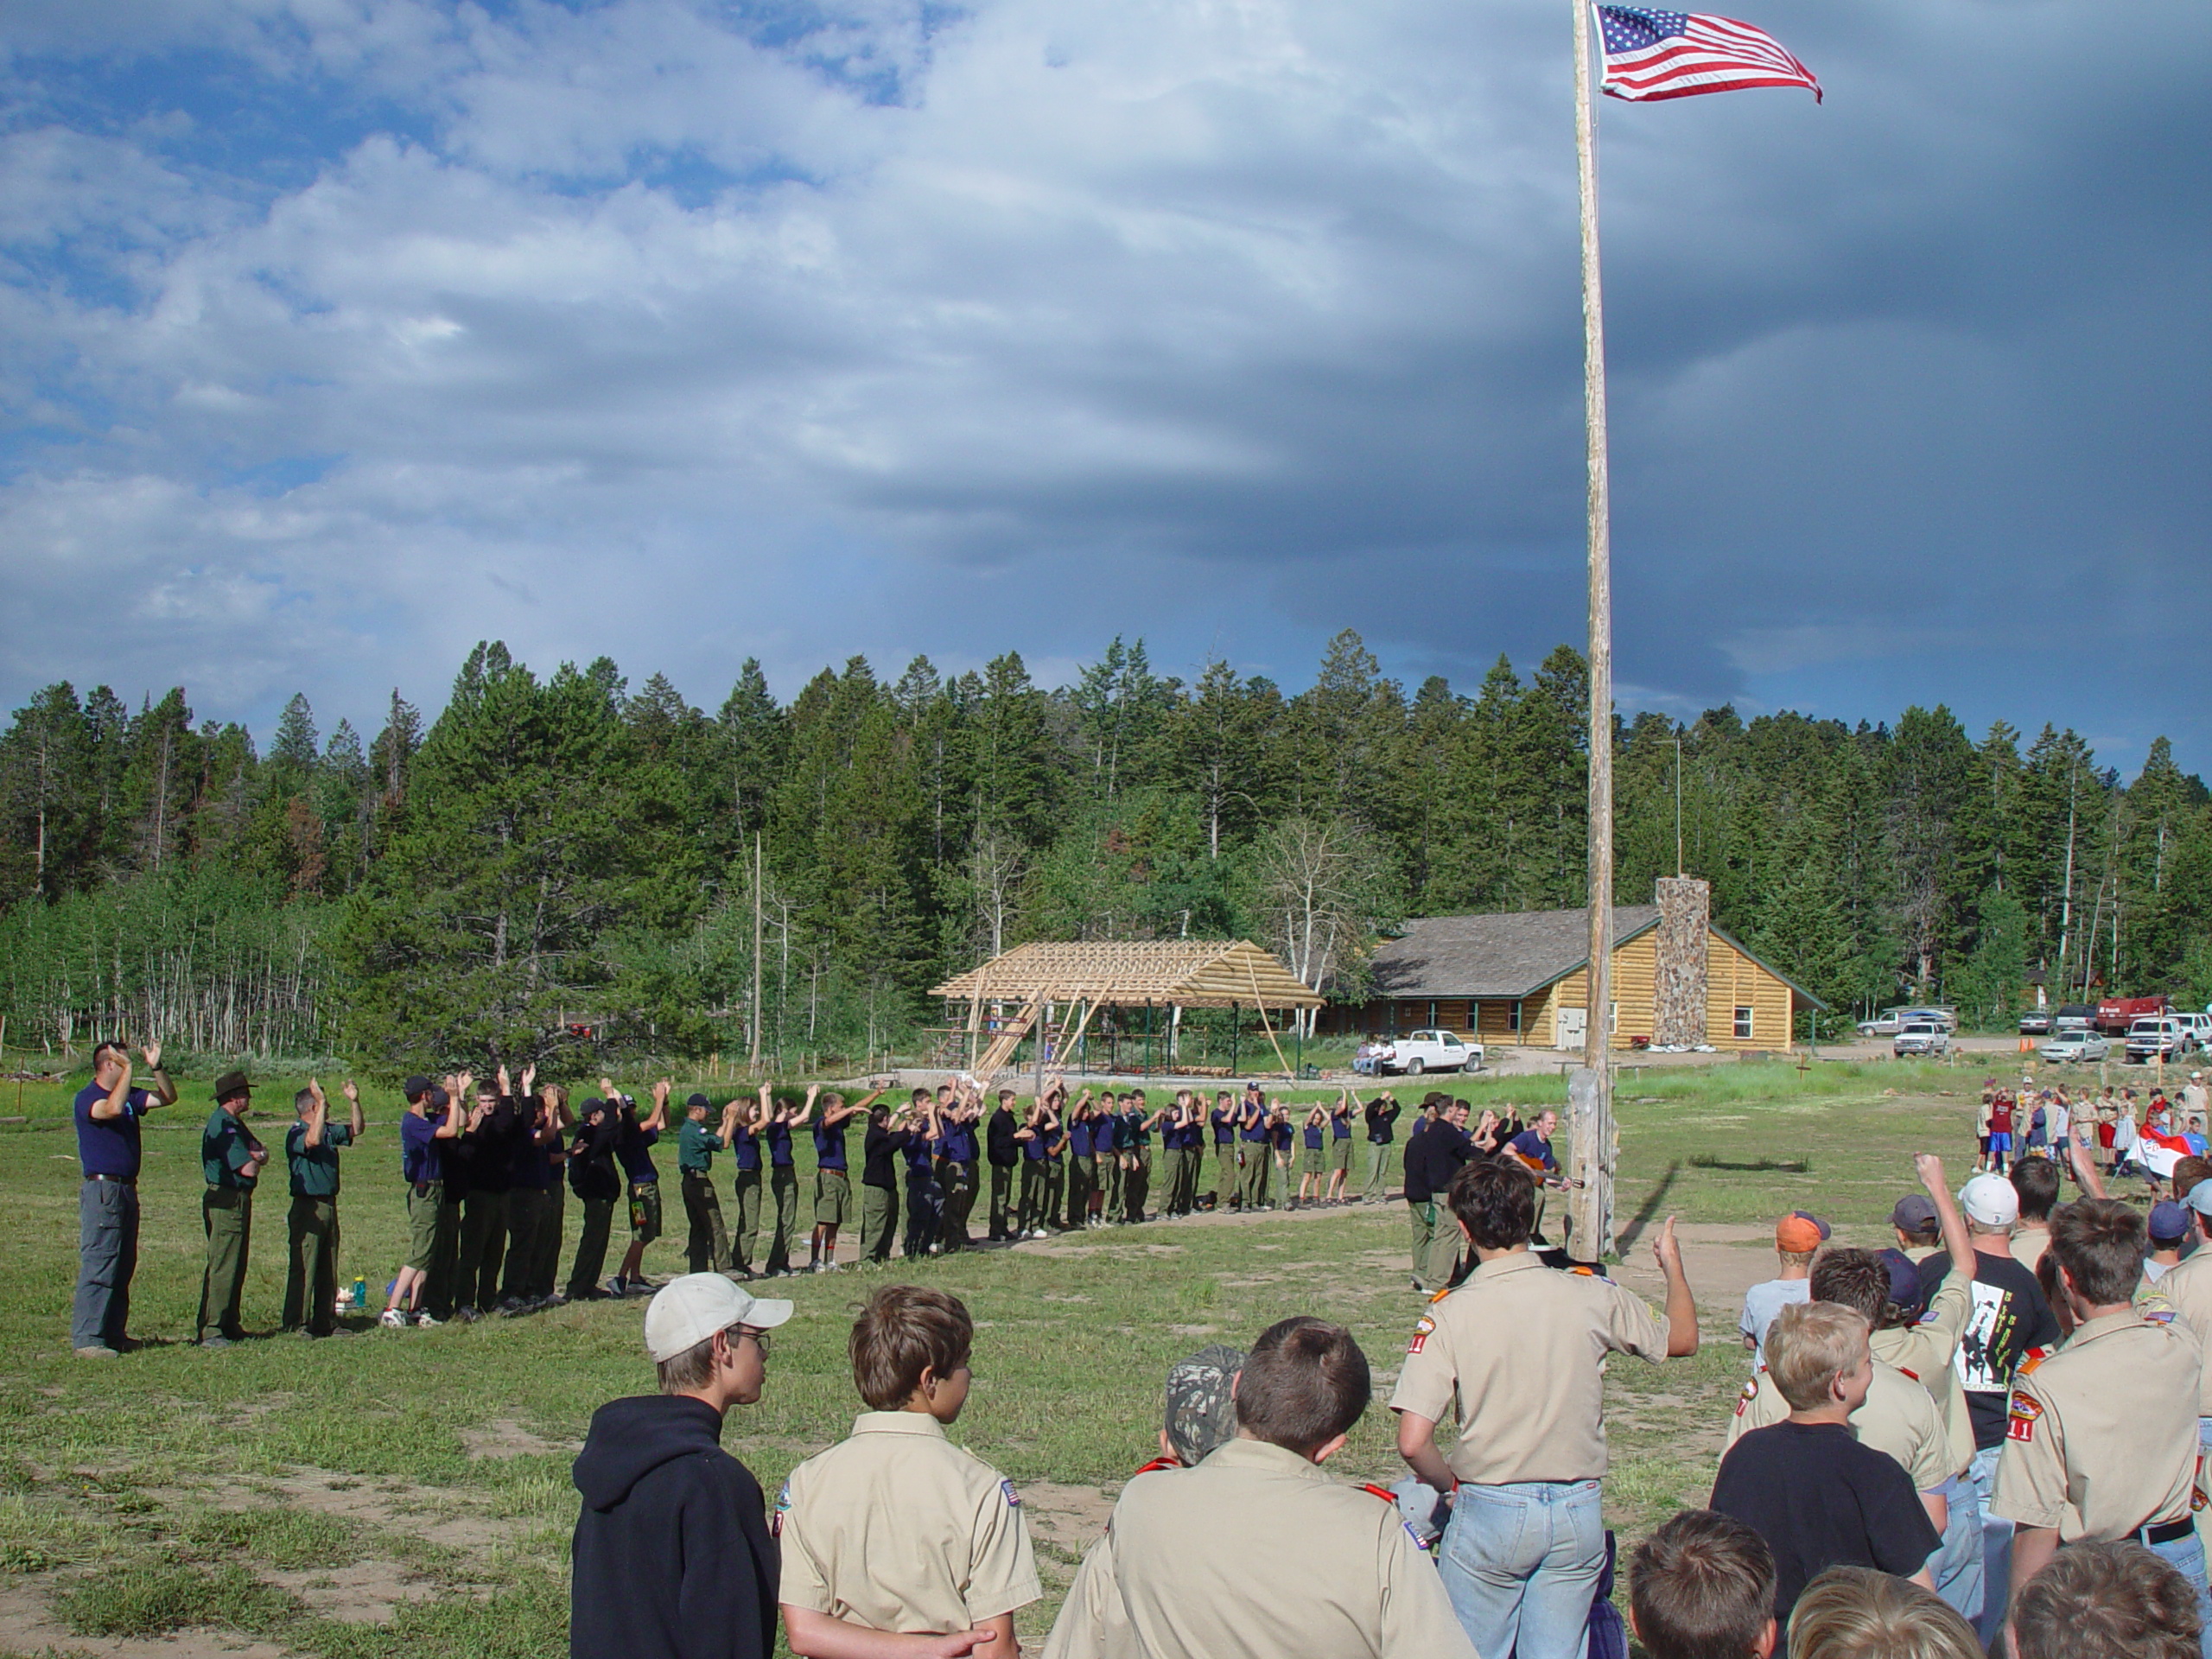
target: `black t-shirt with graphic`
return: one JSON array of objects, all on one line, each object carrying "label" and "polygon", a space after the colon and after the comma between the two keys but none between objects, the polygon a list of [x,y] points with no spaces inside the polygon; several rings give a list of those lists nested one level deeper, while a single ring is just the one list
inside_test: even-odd
[{"label": "black t-shirt with graphic", "polygon": [[[2009,1255],[1999,1256],[1977,1249],[1972,1294],[1973,1306],[1962,1334],[1955,1363],[1966,1396],[1977,1449],[1999,1446],[2005,1434],[2009,1397],[2015,1370],[2030,1354],[2056,1349],[2063,1334],[2034,1273]],[[1919,1271],[1924,1300],[1930,1300],[1952,1268],[1948,1253],[1939,1251],[1921,1262]]]}]

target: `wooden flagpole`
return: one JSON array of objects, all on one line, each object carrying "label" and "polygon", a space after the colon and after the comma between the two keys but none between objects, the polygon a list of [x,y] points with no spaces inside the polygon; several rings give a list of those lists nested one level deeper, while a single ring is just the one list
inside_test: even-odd
[{"label": "wooden flagpole", "polygon": [[1588,753],[1588,957],[1583,1063],[1570,1080],[1573,1173],[1579,1183],[1569,1206],[1573,1255],[1593,1263],[1611,1253],[1613,1245],[1611,1183],[1616,1141],[1610,1059],[1611,984],[1613,841],[1611,625],[1606,402],[1598,208],[1590,0],[1570,0],[1573,7],[1574,80],[1585,362],[1587,517],[1589,721]]}]

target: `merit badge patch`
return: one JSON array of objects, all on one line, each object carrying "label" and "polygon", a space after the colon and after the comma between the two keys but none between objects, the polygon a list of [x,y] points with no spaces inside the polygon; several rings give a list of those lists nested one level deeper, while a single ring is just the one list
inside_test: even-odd
[{"label": "merit badge patch", "polygon": [[1431,1315],[1424,1313],[1418,1319],[1414,1332],[1408,1344],[1407,1351],[1409,1355],[1419,1355],[1423,1351],[1427,1339],[1436,1329],[1436,1321]]},{"label": "merit badge patch", "polygon": [[1001,1491],[1008,1507],[1018,1509],[1021,1506],[1021,1501],[1011,1479],[1001,1479]]},{"label": "merit badge patch", "polygon": [[2024,1442],[2032,1441],[2035,1424],[2044,1412],[2044,1404],[2023,1391],[2015,1390],[2011,1395],[2008,1418],[2007,1440]]}]

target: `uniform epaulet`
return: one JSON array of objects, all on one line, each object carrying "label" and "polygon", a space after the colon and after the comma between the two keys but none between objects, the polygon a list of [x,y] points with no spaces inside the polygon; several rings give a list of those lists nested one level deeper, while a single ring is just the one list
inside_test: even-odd
[{"label": "uniform epaulet", "polygon": [[1363,1483],[1358,1489],[1395,1507],[1397,1502],[1396,1495],[1389,1489],[1370,1483]]},{"label": "uniform epaulet", "polygon": [[2023,1358],[2016,1369],[2015,1376],[2032,1374],[2054,1351],[2044,1349],[2031,1349]]},{"label": "uniform epaulet", "polygon": [[1150,1460],[1134,1471],[1133,1476],[1165,1470],[1180,1469],[1185,1466],[1179,1459],[1171,1456],[1161,1456]]},{"label": "uniform epaulet", "polygon": [[1452,1287],[1446,1286],[1433,1294],[1428,1299],[1429,1305],[1433,1306],[1444,1300],[1452,1294]]}]

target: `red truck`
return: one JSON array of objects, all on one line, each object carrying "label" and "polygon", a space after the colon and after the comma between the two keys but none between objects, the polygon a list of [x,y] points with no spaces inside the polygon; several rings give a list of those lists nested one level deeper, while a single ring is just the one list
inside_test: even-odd
[{"label": "red truck", "polygon": [[2150,1015],[2163,1015],[2171,1012],[2170,998],[2164,995],[2127,998],[2107,998],[2098,1004],[2095,1022],[2097,1029],[2107,1036],[2125,1036],[2137,1017]]}]

